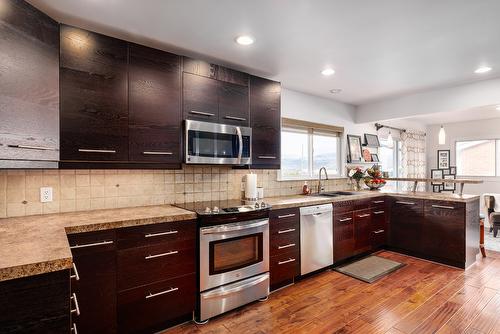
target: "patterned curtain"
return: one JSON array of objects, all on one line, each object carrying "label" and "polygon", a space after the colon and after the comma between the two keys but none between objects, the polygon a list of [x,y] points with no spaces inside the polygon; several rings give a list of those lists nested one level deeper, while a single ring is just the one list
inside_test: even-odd
[{"label": "patterned curtain", "polygon": [[[425,133],[423,132],[412,130],[408,130],[401,133],[401,139],[402,177],[421,178],[426,178],[426,148]],[[414,184],[410,182],[405,182],[402,186],[402,190],[412,190]],[[426,183],[418,183],[418,191],[425,191],[426,187]]]}]

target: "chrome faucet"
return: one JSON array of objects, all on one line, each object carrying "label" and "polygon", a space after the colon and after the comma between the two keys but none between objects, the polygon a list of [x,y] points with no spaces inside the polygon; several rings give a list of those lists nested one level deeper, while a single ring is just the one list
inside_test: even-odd
[{"label": "chrome faucet", "polygon": [[326,180],[328,180],[328,176],[327,172],[326,167],[321,167],[319,171],[318,186],[318,194],[325,190],[322,184],[322,179],[321,177],[323,169],[325,174]]}]

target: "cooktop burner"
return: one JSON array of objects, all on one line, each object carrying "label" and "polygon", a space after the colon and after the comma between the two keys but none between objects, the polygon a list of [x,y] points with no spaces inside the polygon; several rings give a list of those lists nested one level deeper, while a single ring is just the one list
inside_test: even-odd
[{"label": "cooktop burner", "polygon": [[247,202],[239,200],[222,200],[218,201],[194,202],[187,203],[183,203],[175,204],[175,206],[188,210],[196,212],[199,215],[209,215],[232,214],[243,213],[247,212],[268,210],[271,208],[266,203],[262,201],[252,202]]}]

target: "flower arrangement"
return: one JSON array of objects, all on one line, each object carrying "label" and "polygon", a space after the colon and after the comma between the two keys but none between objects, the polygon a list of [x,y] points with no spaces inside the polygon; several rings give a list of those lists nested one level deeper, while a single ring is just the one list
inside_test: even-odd
[{"label": "flower arrangement", "polygon": [[348,171],[348,176],[352,182],[352,180],[355,180],[356,181],[354,185],[355,190],[357,191],[361,190],[361,188],[360,181],[365,177],[365,173],[361,168],[357,167],[353,168]]},{"label": "flower arrangement", "polygon": [[385,181],[382,177],[382,173],[380,170],[380,166],[376,165],[374,165],[366,170],[367,176],[364,177],[364,181],[366,185],[371,189],[369,190],[376,190],[382,188],[386,183],[386,179]]}]

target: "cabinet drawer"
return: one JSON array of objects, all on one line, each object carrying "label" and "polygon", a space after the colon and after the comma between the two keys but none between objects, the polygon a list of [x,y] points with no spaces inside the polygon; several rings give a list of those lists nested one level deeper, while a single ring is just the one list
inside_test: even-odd
[{"label": "cabinet drawer", "polygon": [[371,240],[371,244],[373,249],[375,250],[387,244],[387,231],[384,229],[377,229],[372,231]]},{"label": "cabinet drawer", "polygon": [[298,250],[293,250],[295,251],[288,252],[278,256],[271,257],[270,260],[271,288],[273,290],[286,285],[293,283],[294,277],[300,275],[300,254]]},{"label": "cabinet drawer", "polygon": [[425,200],[425,215],[439,216],[447,218],[451,218],[454,217],[459,218],[455,221],[462,224],[465,217],[465,203],[446,201],[441,201]]},{"label": "cabinet drawer", "polygon": [[334,215],[341,214],[348,212],[354,211],[355,207],[355,205],[354,201],[344,201],[340,202],[334,202],[333,205]]},{"label": "cabinet drawer", "polygon": [[195,240],[183,240],[185,241],[170,242],[135,248],[120,250],[117,257],[118,287],[119,291],[183,275],[194,273],[196,269],[195,264],[196,255],[195,248]]},{"label": "cabinet drawer", "polygon": [[345,259],[354,255],[354,229],[353,212],[349,212],[334,216],[334,261],[337,262],[341,260]]},{"label": "cabinet drawer", "polygon": [[98,253],[106,251],[114,251],[116,247],[116,235],[115,230],[105,230],[103,231],[89,232],[73,234],[68,234],[68,239],[71,251],[74,257],[91,254]]},{"label": "cabinet drawer", "polygon": [[270,244],[270,255],[271,257],[280,255],[294,251],[298,251],[300,249],[299,245],[300,245],[300,233],[286,233],[271,237]]},{"label": "cabinet drawer", "polygon": [[375,208],[371,210],[372,224],[373,228],[376,229],[385,228],[387,224],[386,222],[387,220],[387,213],[384,207],[380,208]]},{"label": "cabinet drawer", "polygon": [[118,294],[118,329],[119,333],[154,332],[168,327],[174,324],[191,319],[195,304],[196,292],[196,275],[192,274],[160,282],[125,291]]},{"label": "cabinet drawer", "polygon": [[196,237],[196,223],[193,219],[188,221],[174,222],[124,228],[117,230],[117,238],[118,248],[121,249],[144,246],[159,243],[195,239]]},{"label": "cabinet drawer", "polygon": [[300,217],[299,208],[292,208],[288,209],[272,210],[270,213],[270,222],[271,228],[280,228],[280,225],[286,223],[293,222],[297,222],[297,224],[300,220]]},{"label": "cabinet drawer", "polygon": [[293,222],[284,222],[282,223],[278,226],[271,227],[270,232],[270,238],[280,237],[286,235],[299,235],[300,231],[299,226],[300,226],[299,222],[295,222],[291,221]]},{"label": "cabinet drawer", "polygon": [[381,208],[381,209],[385,207],[387,202],[386,197],[377,197],[370,199],[370,203],[369,203],[371,208]]}]

